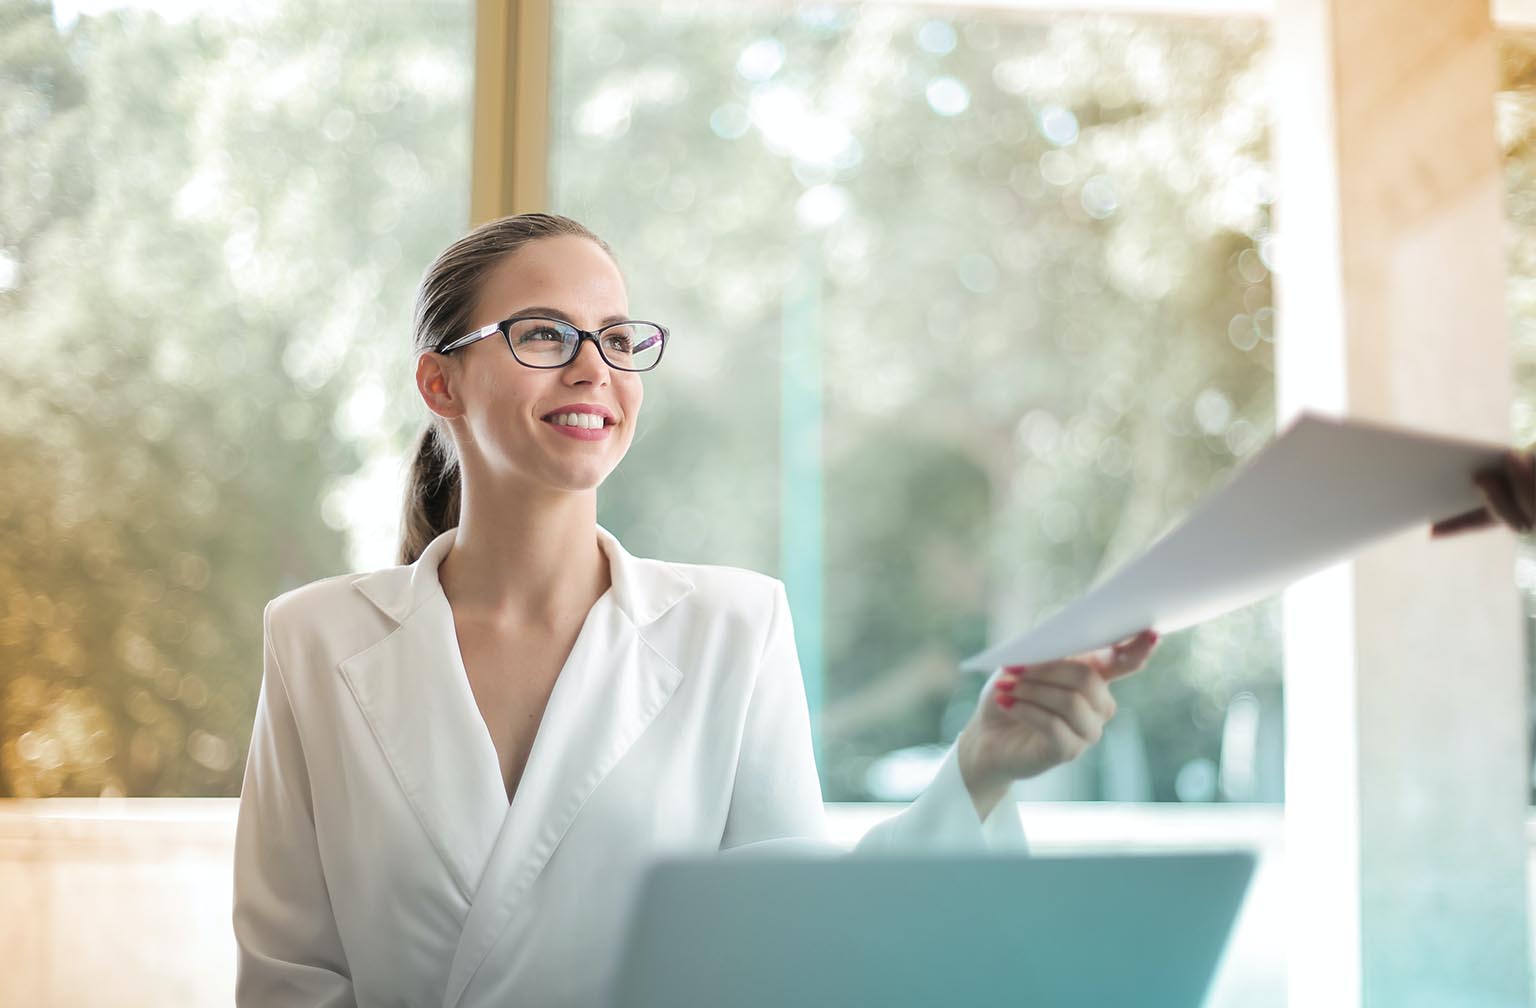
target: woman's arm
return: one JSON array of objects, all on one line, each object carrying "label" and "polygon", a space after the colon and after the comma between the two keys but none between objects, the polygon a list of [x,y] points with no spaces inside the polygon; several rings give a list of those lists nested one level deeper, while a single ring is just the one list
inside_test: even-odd
[{"label": "woman's arm", "polygon": [[1141,668],[1157,643],[1157,635],[1148,630],[1106,651],[1030,666],[1010,666],[999,671],[984,688],[975,712],[946,756],[935,779],[910,808],[874,828],[859,849],[956,847],[1024,850],[1026,846],[1016,804],[1007,798],[1013,781],[1030,777],[1073,759],[1098,742],[1116,706],[1108,684]]},{"label": "woman's arm", "polygon": [[855,848],[861,852],[906,850],[911,851],[995,850],[1026,854],[1028,847],[1017,805],[1006,798],[1006,784],[990,806],[984,819],[980,814],[978,806],[961,773],[959,741],[947,751],[935,777],[918,797],[904,809],[870,829]]},{"label": "woman's arm", "polygon": [[309,1008],[339,1008],[356,1004],[319,857],[309,782],[302,746],[270,630],[271,603],[264,613],[264,669],[239,806],[235,844],[233,923],[238,949],[236,1004],[242,1006],[288,1005]]},{"label": "woman's arm", "polygon": [[1052,661],[1004,667],[990,680],[957,743],[959,769],[979,814],[986,817],[1013,781],[1032,777],[1061,764],[1070,762],[1097,743],[1117,708],[1109,684],[1142,668],[1157,643],[1159,635],[1148,629],[1109,648]]},{"label": "woman's arm", "polygon": [[[1157,635],[1148,630],[1101,653],[1000,670],[984,690],[975,714],[945,757],[934,780],[906,809],[868,831],[857,850],[920,849],[1027,849],[1016,804],[1005,799],[1012,783],[1075,758],[1097,741],[1116,708],[1107,684],[1140,669],[1157,643]],[[821,789],[814,763],[807,705],[784,585],[775,581],[773,610],[749,705],[722,849],[790,837],[826,838]]]},{"label": "woman's arm", "polygon": [[[776,584],[766,645],[758,663],[737,764],[730,810],[721,846],[726,849],[777,840],[774,849],[789,849],[782,839],[791,837],[825,841],[827,834],[821,789],[814,762],[807,702],[795,645],[791,615],[782,584]],[[1026,842],[1015,804],[997,801],[984,820],[961,773],[959,751],[952,746],[932,784],[913,802],[894,817],[874,827],[858,845],[859,850],[910,848],[926,850],[999,848],[1023,851]]]}]

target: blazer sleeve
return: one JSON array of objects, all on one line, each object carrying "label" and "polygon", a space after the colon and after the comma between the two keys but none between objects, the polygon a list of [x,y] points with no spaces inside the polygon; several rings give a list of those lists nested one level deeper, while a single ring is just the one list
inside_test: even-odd
[{"label": "blazer sleeve", "polygon": [[782,582],[774,581],[769,625],[763,650],[758,660],[747,710],[729,810],[721,847],[727,849],[791,838],[820,842],[827,838],[821,787],[814,760],[807,701],[796,649],[787,598]]},{"label": "blazer sleeve", "polygon": [[301,740],[271,633],[271,602],[263,614],[264,668],[238,810],[234,855],[233,925],[238,948],[236,994],[237,1006],[287,1005],[308,1008],[340,1008],[357,1004],[328,894],[317,845],[311,792]]},{"label": "blazer sleeve", "polygon": [[1028,848],[1017,805],[1010,792],[1000,800],[985,820],[981,820],[960,773],[956,747],[951,745],[940,765],[937,775],[924,791],[906,808],[871,828],[856,847],[858,851],[992,850],[1013,853],[1027,853]]},{"label": "blazer sleeve", "polygon": [[[776,581],[766,644],[757,668],[738,763],[731,806],[722,845],[724,849],[773,841],[774,850],[788,849],[781,839],[797,837],[820,843],[828,839],[820,784],[814,761],[808,709],[786,593],[781,582]],[[1027,846],[1016,802],[1006,795],[984,821],[979,817],[960,774],[956,749],[951,746],[928,788],[906,808],[872,828],[854,849],[860,852],[887,851],[983,850],[1026,851]]]}]

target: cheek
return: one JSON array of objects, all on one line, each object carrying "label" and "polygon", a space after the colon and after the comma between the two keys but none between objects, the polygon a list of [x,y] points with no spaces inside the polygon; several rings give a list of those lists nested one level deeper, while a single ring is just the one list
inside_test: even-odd
[{"label": "cheek", "polygon": [[482,404],[488,404],[494,402],[499,395],[501,382],[496,369],[490,368],[481,368],[474,371],[472,375],[474,386]]},{"label": "cheek", "polygon": [[479,375],[478,391],[481,397],[482,412],[493,415],[514,413],[528,402],[532,392],[523,376],[502,368],[486,368]]}]

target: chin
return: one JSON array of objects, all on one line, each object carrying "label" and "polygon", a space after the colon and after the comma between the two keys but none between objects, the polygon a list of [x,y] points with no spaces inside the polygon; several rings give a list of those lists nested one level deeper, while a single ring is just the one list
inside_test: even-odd
[{"label": "chin", "polygon": [[573,470],[568,468],[554,480],[570,492],[575,493],[594,491],[603,483],[611,472],[613,467],[605,467],[600,470],[583,468]]}]

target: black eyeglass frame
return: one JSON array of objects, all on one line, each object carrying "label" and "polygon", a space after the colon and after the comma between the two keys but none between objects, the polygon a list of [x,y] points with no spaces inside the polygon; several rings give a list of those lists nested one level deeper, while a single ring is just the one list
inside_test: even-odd
[{"label": "black eyeglass frame", "polygon": [[[640,373],[654,369],[660,362],[670,338],[670,331],[665,325],[647,320],[628,319],[609,323],[594,331],[583,330],[562,319],[537,315],[518,315],[482,327],[461,337],[440,344],[433,349],[439,353],[448,353],[499,332],[517,362],[523,366],[538,369],[555,369],[567,367],[579,357],[582,342],[589,339],[593,341],[603,362],[614,369],[634,373]],[[510,338],[510,328],[513,323],[534,320],[554,323],[556,327],[576,333],[578,339],[569,359],[561,364],[544,365],[527,363],[518,356]],[[655,361],[643,368],[631,368],[616,364],[607,357],[600,338],[601,334],[613,327],[641,324],[655,327],[661,334],[661,349]]]}]

